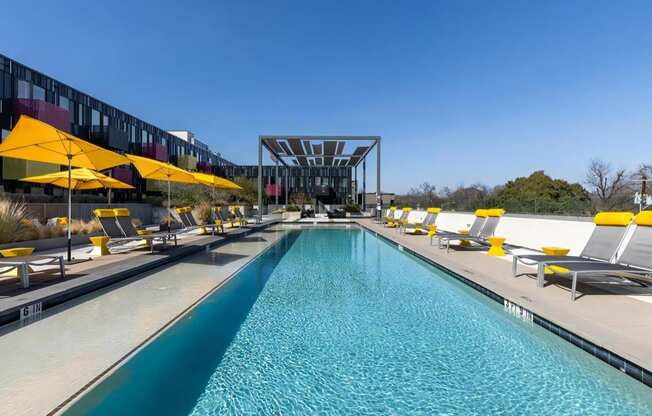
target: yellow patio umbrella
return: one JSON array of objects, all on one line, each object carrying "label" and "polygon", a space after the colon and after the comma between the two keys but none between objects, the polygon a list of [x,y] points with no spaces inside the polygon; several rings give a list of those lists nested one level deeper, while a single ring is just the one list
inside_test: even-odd
[{"label": "yellow patio umbrella", "polygon": [[193,175],[198,182],[215,188],[222,189],[240,190],[243,188],[231,181],[214,175],[204,173],[194,172]]},{"label": "yellow patio umbrella", "polygon": [[[134,189],[133,186],[101,173],[87,168],[78,168],[70,170],[70,175],[71,183],[70,188],[74,190],[84,190],[104,188],[109,188],[108,203],[110,206],[110,191],[113,189]],[[21,181],[48,184],[64,188],[68,188],[68,171],[63,171],[44,175],[22,178]]]},{"label": "yellow patio umbrella", "polygon": [[127,154],[127,157],[139,172],[140,176],[145,179],[167,181],[167,196],[168,218],[168,231],[170,227],[170,182],[189,183],[198,183],[192,173],[169,163],[135,155]]},{"label": "yellow patio umbrella", "polygon": [[18,121],[8,136],[0,145],[0,156],[68,166],[68,228],[67,232],[68,240],[68,261],[71,261],[71,187],[72,183],[71,172],[73,166],[87,168],[98,171],[129,163],[128,159],[121,155],[95,145],[56,128],[48,124],[22,114]]}]

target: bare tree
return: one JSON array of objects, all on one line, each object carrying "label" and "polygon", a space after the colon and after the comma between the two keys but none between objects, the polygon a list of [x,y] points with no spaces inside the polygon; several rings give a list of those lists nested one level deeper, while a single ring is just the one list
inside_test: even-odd
[{"label": "bare tree", "polygon": [[594,200],[596,210],[610,210],[627,206],[628,199],[631,197],[632,188],[630,179],[625,169],[614,169],[609,163],[599,159],[593,159],[589,164],[584,183],[590,187]]}]

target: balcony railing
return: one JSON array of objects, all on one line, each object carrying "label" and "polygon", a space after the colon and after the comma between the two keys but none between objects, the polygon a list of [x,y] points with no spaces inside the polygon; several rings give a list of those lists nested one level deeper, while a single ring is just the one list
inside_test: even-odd
[{"label": "balcony railing", "polygon": [[162,144],[152,143],[142,144],[142,154],[147,157],[161,161],[168,161],[168,154],[167,147]]},{"label": "balcony railing", "polygon": [[66,132],[70,132],[71,123],[70,112],[67,110],[50,103],[44,101],[27,99],[15,99],[13,102],[13,112],[16,119],[23,114],[45,122],[57,128]]},{"label": "balcony railing", "polygon": [[196,170],[197,166],[197,160],[194,156],[188,155],[178,155],[177,157],[177,161],[176,165],[181,168],[183,169],[190,170]]}]

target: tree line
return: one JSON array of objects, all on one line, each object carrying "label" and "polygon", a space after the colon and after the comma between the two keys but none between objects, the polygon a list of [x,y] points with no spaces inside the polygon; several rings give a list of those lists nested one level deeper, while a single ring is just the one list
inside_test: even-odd
[{"label": "tree line", "polygon": [[[519,177],[492,188],[482,184],[474,184],[470,186],[460,186],[454,189],[444,187],[440,190],[428,182],[410,189],[406,194],[397,196],[396,205],[418,207],[440,207],[445,210],[456,211],[472,211],[479,208],[492,207],[501,207],[512,213],[552,214],[561,215],[592,215],[597,212],[608,210],[636,211],[639,207],[634,198],[635,193],[648,193],[647,180],[652,177],[652,164],[642,164],[638,169],[631,171],[615,168],[611,164],[600,159],[594,159],[589,163],[582,183],[572,183],[562,179],[554,179],[541,170],[532,173],[526,177]],[[640,208],[645,208],[646,202],[644,197]]]}]

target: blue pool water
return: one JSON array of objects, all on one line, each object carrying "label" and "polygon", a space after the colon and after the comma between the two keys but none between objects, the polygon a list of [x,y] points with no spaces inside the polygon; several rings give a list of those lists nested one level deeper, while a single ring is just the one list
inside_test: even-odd
[{"label": "blue pool water", "polygon": [[67,411],[66,415],[275,415],[310,414],[372,415],[381,414],[412,415],[631,415],[652,413],[652,390],[550,333],[506,314],[501,306],[443,273],[368,233],[354,228],[345,230],[324,229],[291,231],[283,240],[240,272],[237,276],[87,394]]}]

